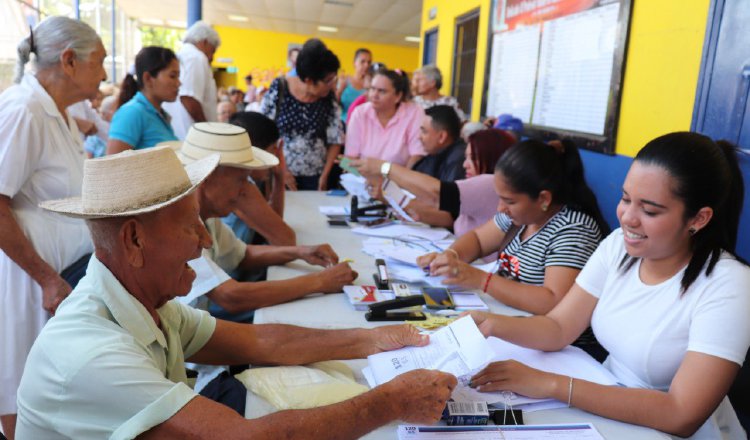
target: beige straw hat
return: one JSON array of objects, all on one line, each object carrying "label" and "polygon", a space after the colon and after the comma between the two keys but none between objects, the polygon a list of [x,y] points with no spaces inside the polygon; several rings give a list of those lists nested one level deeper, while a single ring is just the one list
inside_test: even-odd
[{"label": "beige straw hat", "polygon": [[221,157],[219,165],[250,169],[267,169],[278,165],[279,161],[276,156],[261,149],[252,146],[249,136],[244,128],[231,124],[216,122],[202,122],[192,125],[178,154],[181,161],[187,164],[211,154],[218,153]]},{"label": "beige straw hat", "polygon": [[176,202],[192,192],[218,165],[219,157],[216,153],[183,167],[174,151],[168,147],[156,147],[142,150],[127,150],[121,153],[85,161],[82,189],[82,195],[78,197],[48,201],[39,204],[41,208],[71,217],[89,219],[138,215],[154,211]]}]

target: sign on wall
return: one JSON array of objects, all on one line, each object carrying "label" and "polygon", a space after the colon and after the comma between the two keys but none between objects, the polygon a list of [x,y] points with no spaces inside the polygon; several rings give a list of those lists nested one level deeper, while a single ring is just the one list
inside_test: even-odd
[{"label": "sign on wall", "polygon": [[492,116],[507,113],[519,118],[526,124],[528,134],[544,137],[568,137],[582,147],[613,154],[631,6],[631,0],[493,0],[490,35],[488,72],[486,76],[485,114]]}]

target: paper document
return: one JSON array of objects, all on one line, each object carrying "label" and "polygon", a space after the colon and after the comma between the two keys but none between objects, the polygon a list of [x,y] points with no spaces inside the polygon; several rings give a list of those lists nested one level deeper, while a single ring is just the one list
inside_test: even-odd
[{"label": "paper document", "polygon": [[184,304],[190,304],[196,299],[204,295],[223,283],[229,280],[230,276],[225,272],[214,262],[206,256],[202,256],[188,262],[189,266],[196,272],[196,278],[189,293],[185,296],[177,297],[178,301]]},{"label": "paper document", "polygon": [[[491,336],[487,341],[493,352],[492,362],[512,359],[536,369],[606,385],[617,385],[616,379],[609,370],[585,352],[579,348],[571,346],[557,352],[546,352],[522,347]],[[536,399],[506,392],[480,392],[475,389],[466,387],[457,387],[453,393],[453,398],[457,400],[476,400],[485,401],[491,404],[502,404],[516,406],[548,401],[553,399]],[[549,409],[546,404],[543,409]],[[565,406],[561,402],[559,406]]]},{"label": "paper document", "polygon": [[404,373],[421,368],[438,370],[452,374],[458,378],[459,382],[468,383],[472,373],[487,364],[491,358],[491,350],[486,340],[477,327],[472,318],[468,316],[457,320],[447,327],[441,329],[430,335],[430,343],[423,347],[408,347],[392,351],[372,355],[368,357],[368,362],[377,385],[383,384]]},{"label": "paper document", "polygon": [[396,212],[400,217],[407,221],[411,222],[415,221],[404,209],[415,196],[411,193],[402,189],[396,183],[389,179],[386,179],[382,185],[382,192],[386,201]]},{"label": "paper document", "polygon": [[350,173],[346,173],[341,175],[340,180],[341,185],[347,190],[347,192],[353,196],[357,196],[361,201],[366,201],[370,199],[370,196],[366,188],[366,182],[365,178],[360,176],[356,176]]},{"label": "paper document", "polygon": [[463,440],[534,440],[543,439],[547,440],[564,439],[589,440],[604,440],[601,435],[591,423],[581,423],[579,424],[540,425],[496,426],[489,425],[485,426],[424,426],[400,425],[398,429],[398,440],[405,440],[412,439],[417,440]]},{"label": "paper document", "polygon": [[327,216],[339,216],[348,215],[351,207],[345,206],[319,206],[319,212]]},{"label": "paper document", "polygon": [[432,228],[416,226],[400,225],[390,225],[378,228],[374,228],[358,227],[352,228],[352,232],[362,235],[366,235],[380,237],[394,238],[406,241],[414,240],[419,241],[420,239],[432,241],[436,241],[444,239],[450,235],[450,232],[445,229],[439,228]]}]

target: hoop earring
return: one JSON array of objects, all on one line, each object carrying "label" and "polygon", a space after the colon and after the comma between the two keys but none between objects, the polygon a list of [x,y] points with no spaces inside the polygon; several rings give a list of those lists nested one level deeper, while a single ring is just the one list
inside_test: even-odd
[{"label": "hoop earring", "polygon": [[694,228],[693,227],[689,228],[689,233],[692,237],[693,236],[697,233],[697,230]]}]

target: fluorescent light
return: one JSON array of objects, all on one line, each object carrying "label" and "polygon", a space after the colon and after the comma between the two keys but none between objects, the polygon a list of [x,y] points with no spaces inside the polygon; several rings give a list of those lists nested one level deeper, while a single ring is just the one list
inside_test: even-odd
[{"label": "fluorescent light", "polygon": [[141,24],[153,26],[164,26],[164,20],[153,18],[141,18],[139,20]]},{"label": "fluorescent light", "polygon": [[318,30],[322,32],[338,32],[338,28],[337,27],[329,26],[324,26],[320,25],[322,26],[318,26]]},{"label": "fluorescent light", "polygon": [[171,20],[167,20],[167,25],[172,27],[179,28],[186,28],[187,26],[187,22],[183,21]]},{"label": "fluorescent light", "polygon": [[419,43],[421,42],[421,38],[417,36],[406,36],[405,39],[405,41],[410,42]]},{"label": "fluorescent light", "polygon": [[233,15],[231,14],[227,16],[229,20],[239,22],[248,22],[249,20],[249,18],[245,16],[239,15]]}]

